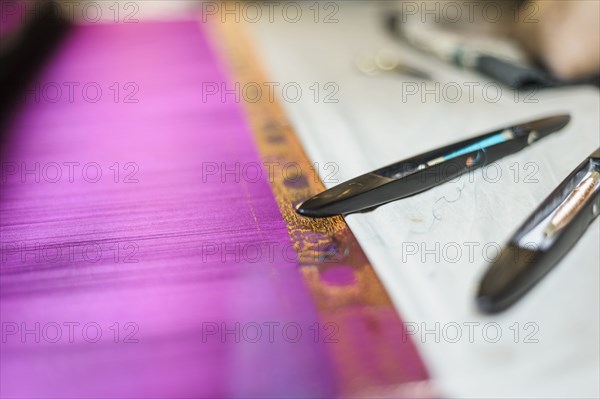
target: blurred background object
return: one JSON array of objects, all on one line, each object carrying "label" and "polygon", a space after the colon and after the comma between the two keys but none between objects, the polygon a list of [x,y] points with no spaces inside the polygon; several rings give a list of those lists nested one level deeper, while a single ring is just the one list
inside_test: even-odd
[{"label": "blurred background object", "polygon": [[536,13],[536,22],[529,22],[525,19],[519,20],[515,27],[514,35],[528,52],[541,62],[558,77],[565,79],[573,79],[598,74],[600,69],[600,2],[595,0],[557,1],[537,1],[525,2],[522,7],[527,7]]},{"label": "blurred background object", "polygon": [[480,2],[443,0],[428,2],[400,1],[387,15],[386,26],[395,34],[415,47],[457,66],[476,69],[483,74],[516,89],[531,87],[547,87],[568,84],[597,83],[600,65],[600,26],[600,1],[484,1]]},{"label": "blurred background object", "polygon": [[0,100],[0,132],[16,102],[23,93],[24,89],[40,68],[50,56],[55,48],[68,30],[70,23],[61,13],[59,4],[53,1],[42,2],[34,1],[14,1],[0,0],[0,85],[2,92],[2,96]]}]

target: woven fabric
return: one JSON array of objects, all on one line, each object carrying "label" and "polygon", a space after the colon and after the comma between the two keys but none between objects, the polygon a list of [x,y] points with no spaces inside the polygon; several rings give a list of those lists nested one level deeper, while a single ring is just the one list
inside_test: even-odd
[{"label": "woven fabric", "polygon": [[227,84],[224,71],[197,21],[176,22],[76,26],[51,62],[33,84],[6,136],[2,154],[1,217],[2,255],[0,288],[2,333],[0,391],[3,397],[72,397],[329,396],[336,392],[327,344],[314,330],[320,328],[313,302],[298,271],[286,229],[269,187],[267,172],[257,175],[255,166],[261,164],[235,95],[202,97],[204,84]]}]

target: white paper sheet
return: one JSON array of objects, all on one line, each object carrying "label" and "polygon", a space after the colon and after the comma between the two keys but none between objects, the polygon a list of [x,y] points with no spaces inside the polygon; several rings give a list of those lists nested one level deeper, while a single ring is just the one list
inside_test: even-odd
[{"label": "white paper sheet", "polygon": [[[597,88],[587,87],[556,89],[518,94],[490,82],[473,72],[460,70],[437,61],[389,38],[381,25],[381,8],[352,2],[341,5],[335,24],[315,23],[312,18],[303,18],[296,24],[280,19],[254,25],[252,31],[270,77],[282,85],[295,82],[304,90],[299,102],[282,101],[311,160],[322,165],[332,161],[340,167],[335,176],[322,176],[328,187],[377,168],[436,147],[519,122],[567,111],[574,118],[565,129],[483,170],[418,195],[382,206],[371,212],[348,216],[346,220],[384,283],[443,394],[458,397],[598,397],[600,368],[600,281],[599,264],[600,220],[594,221],[578,244],[534,290],[509,311],[496,316],[482,316],[474,306],[474,293],[487,264],[523,221],[564,177],[600,145],[600,96]],[[366,76],[357,70],[353,61],[362,51],[375,52],[383,47],[397,52],[404,60],[429,72],[441,83],[422,86],[420,81],[399,75]],[[334,90],[322,90],[328,81],[338,86],[337,103],[325,103],[324,96]],[[320,98],[315,102],[314,84],[321,88]]]}]

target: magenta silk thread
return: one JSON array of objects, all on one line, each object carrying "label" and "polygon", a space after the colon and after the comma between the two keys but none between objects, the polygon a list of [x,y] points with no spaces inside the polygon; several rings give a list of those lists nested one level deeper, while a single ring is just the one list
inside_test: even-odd
[{"label": "magenta silk thread", "polygon": [[311,328],[318,322],[316,311],[289,249],[289,237],[264,172],[261,177],[222,175],[221,171],[261,162],[236,97],[202,96],[203,82],[225,83],[225,74],[199,23],[191,21],[77,26],[30,88],[5,138],[2,157],[1,214],[2,256],[0,290],[0,317],[2,325],[0,394],[4,397],[78,397],[319,396],[335,395],[336,385],[327,345]]}]

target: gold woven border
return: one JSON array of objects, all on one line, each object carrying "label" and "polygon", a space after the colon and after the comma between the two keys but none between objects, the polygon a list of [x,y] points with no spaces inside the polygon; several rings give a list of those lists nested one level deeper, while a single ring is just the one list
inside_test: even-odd
[{"label": "gold woven border", "polygon": [[[333,322],[339,329],[336,333],[337,343],[329,345],[340,381],[341,396],[391,392],[398,392],[392,387],[405,386],[410,381],[419,383],[421,393],[427,376],[423,365],[412,343],[403,336],[404,327],[390,299],[357,241],[342,217],[315,219],[300,216],[292,209],[295,204],[325,189],[299,142],[280,104],[264,95],[256,102],[244,102],[243,107],[254,134],[261,157],[270,167],[270,184],[299,259],[300,269],[314,299],[322,322]],[[210,25],[213,37],[230,70],[231,74],[242,87],[247,83],[261,84],[267,80],[243,26],[238,23],[213,20]],[[341,269],[352,278],[341,284],[333,283],[326,278],[328,273],[335,273],[335,269]],[[432,391],[425,389],[426,397]],[[293,176],[294,171],[301,172]]]}]

